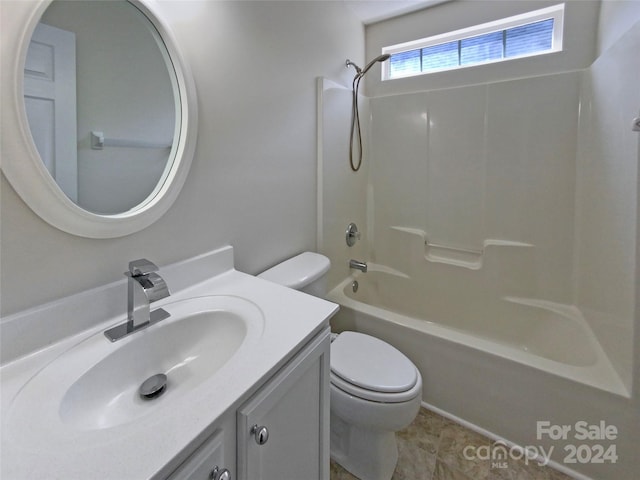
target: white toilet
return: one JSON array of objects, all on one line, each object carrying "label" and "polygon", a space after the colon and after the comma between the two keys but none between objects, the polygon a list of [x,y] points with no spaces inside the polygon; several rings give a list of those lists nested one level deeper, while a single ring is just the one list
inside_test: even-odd
[{"label": "white toilet", "polygon": [[[371,336],[354,332],[343,332],[332,339],[330,360],[331,370],[331,427],[331,458],[362,480],[391,480],[398,458],[395,432],[409,425],[417,415],[421,401],[422,381],[419,371],[409,359],[388,343]],[[258,277],[321,297],[326,295],[326,274],[330,266],[329,258],[309,251],[281,263],[262,273]]]}]

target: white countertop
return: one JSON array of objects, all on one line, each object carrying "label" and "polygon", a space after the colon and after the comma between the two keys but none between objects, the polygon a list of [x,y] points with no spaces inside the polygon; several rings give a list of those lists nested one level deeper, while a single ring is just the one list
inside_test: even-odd
[{"label": "white countertop", "polygon": [[[163,471],[164,467],[191,442],[231,408],[236,408],[239,400],[272,374],[317,333],[328,326],[328,320],[338,309],[337,305],[239,272],[230,267],[214,277],[186,287],[164,300],[153,304],[152,309],[181,299],[212,295],[226,295],[244,298],[258,306],[264,315],[264,326],[261,337],[251,349],[245,349],[230,359],[215,375],[186,394],[161,404],[163,397],[157,399],[154,414],[143,416],[135,421],[97,430],[80,430],[55,418],[34,414],[34,421],[19,424],[12,415],[18,408],[14,400],[31,378],[60,355],[93,335],[101,336],[109,343],[102,333],[106,328],[124,320],[120,315],[77,334],[60,340],[47,347],[9,362],[0,368],[2,409],[1,454],[0,476],[3,480],[47,478],[71,479],[147,479],[159,474],[168,474],[171,470]],[[42,411],[57,411],[59,398],[42,391]],[[51,382],[60,382],[66,379],[54,378]]]}]

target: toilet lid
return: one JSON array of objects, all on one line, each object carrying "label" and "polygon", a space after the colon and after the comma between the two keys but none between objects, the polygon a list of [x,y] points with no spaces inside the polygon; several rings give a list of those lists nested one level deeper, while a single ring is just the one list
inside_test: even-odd
[{"label": "toilet lid", "polygon": [[353,332],[342,332],[331,344],[331,371],[343,380],[358,387],[368,390],[386,393],[395,393],[406,392],[416,385],[417,379],[417,372],[415,367],[409,359],[394,347],[374,337],[365,334]]}]

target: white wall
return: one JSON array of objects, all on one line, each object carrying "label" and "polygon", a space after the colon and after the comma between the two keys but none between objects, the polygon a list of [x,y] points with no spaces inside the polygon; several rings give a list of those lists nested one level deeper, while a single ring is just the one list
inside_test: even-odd
[{"label": "white wall", "polygon": [[[178,200],[161,220],[139,233],[113,240],[93,240],[68,235],[46,224],[25,205],[3,176],[1,186],[1,250],[2,314],[6,314],[119,279],[129,260],[146,256],[160,266],[228,244],[235,246],[237,268],[254,274],[291,255],[316,247],[316,77],[323,75],[348,85],[352,77],[343,64],[347,57],[363,62],[364,42],[362,25],[340,2],[259,2],[158,1],[161,16],[170,24],[194,74],[199,98],[199,139],[191,171]],[[14,62],[21,27],[34,9],[34,3],[1,1],[2,69]]]},{"label": "white wall", "polygon": [[598,55],[603,54],[611,46],[640,19],[640,6],[637,0],[602,0],[601,4],[598,29],[597,49]]}]

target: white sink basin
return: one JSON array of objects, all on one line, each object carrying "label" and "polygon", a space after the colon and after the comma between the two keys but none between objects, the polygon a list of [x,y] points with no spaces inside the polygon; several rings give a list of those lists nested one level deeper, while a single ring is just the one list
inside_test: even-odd
[{"label": "white sink basin", "polygon": [[[188,393],[193,393],[205,381],[215,381],[216,373],[227,366],[235,355],[254,344],[262,333],[264,318],[261,310],[253,303],[238,297],[226,296],[205,296],[162,305],[172,316],[160,322],[112,343],[100,332],[68,350],[34,376],[14,398],[11,417],[17,422],[34,421],[80,430],[106,429],[141,419],[163,407],[172,408],[176,400]],[[159,373],[165,374],[167,378],[166,389],[162,395],[150,400],[141,398],[138,391],[141,384],[148,378]]]}]

